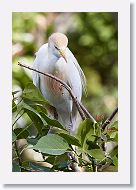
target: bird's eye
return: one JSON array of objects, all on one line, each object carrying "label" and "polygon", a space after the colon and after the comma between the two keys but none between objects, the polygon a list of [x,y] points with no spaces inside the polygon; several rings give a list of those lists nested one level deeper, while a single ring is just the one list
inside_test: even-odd
[{"label": "bird's eye", "polygon": [[59,49],[56,45],[55,47],[54,45],[55,49],[59,50]]}]

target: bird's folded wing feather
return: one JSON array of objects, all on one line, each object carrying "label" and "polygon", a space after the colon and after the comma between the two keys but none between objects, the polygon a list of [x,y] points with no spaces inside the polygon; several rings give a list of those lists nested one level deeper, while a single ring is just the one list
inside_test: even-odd
[{"label": "bird's folded wing feather", "polygon": [[[43,45],[42,45],[38,51],[37,53],[36,51],[36,57],[33,64],[33,68],[40,71],[43,71],[43,68],[45,64],[44,63],[44,59],[45,61],[48,54],[48,50],[47,47],[48,47],[47,43]],[[32,74],[33,82],[36,87],[40,89],[40,74],[37,72],[33,71]]]},{"label": "bird's folded wing feather", "polygon": [[69,49],[68,47],[67,50],[69,56],[73,62],[79,73],[81,81],[82,87],[83,90],[85,94],[87,93],[86,84],[86,78],[81,68],[73,54]]},{"label": "bird's folded wing feather", "polygon": [[[33,71],[32,74],[33,81],[34,85],[38,88],[40,88],[40,77],[38,73],[38,72]],[[35,60],[33,64],[33,69],[39,70],[38,69],[38,63],[36,59]]]}]

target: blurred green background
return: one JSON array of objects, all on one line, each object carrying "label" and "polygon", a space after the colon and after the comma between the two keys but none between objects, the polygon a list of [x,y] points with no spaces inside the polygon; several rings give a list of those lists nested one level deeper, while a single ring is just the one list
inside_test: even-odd
[{"label": "blurred green background", "polygon": [[33,62],[35,58],[35,54],[41,45],[47,42],[48,37],[54,32],[61,32],[66,34],[69,40],[68,46],[75,56],[80,65],[84,72],[87,79],[87,87],[88,93],[87,97],[83,96],[82,100],[87,109],[91,112],[94,117],[98,119],[102,117],[106,118],[113,111],[117,104],[118,88],[118,14],[105,12],[101,13],[41,13],[23,12],[25,13],[18,12],[14,13],[12,19],[13,33],[13,78],[13,91],[16,90],[23,89],[28,82],[32,81],[31,75],[31,71],[22,68],[17,65],[18,61],[28,65],[32,66]]}]

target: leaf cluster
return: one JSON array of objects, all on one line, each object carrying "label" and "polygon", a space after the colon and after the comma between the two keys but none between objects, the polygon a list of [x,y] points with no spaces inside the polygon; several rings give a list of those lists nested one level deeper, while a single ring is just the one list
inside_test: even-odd
[{"label": "leaf cluster", "polygon": [[[13,149],[15,152],[15,156],[13,159],[13,171],[40,171],[44,172],[59,171],[69,172],[72,171],[70,167],[71,164],[75,163],[85,171],[93,172],[96,171],[118,171],[118,151],[117,147],[118,137],[118,125],[117,121],[115,122],[104,130],[101,127],[101,123],[94,123],[88,118],[79,124],[77,135],[72,135],[65,129],[63,125],[56,120],[51,117],[48,112],[49,104],[45,99],[40,92],[32,83],[28,83],[21,95],[18,95],[18,91],[13,93],[12,108],[13,115],[12,136]],[[50,164],[50,167],[43,166],[39,165],[38,161],[34,162],[31,160],[23,160],[21,156],[22,156],[22,152],[27,149],[28,150],[32,150],[36,153],[42,154],[43,161],[41,162]],[[23,150],[17,147],[16,144],[20,139],[25,139],[28,145],[32,145],[33,146],[28,146]],[[26,126],[22,127],[19,124],[20,119],[24,118],[22,117],[30,119]],[[110,152],[105,146],[109,143],[114,143],[114,147]],[[50,134],[50,128],[52,128],[54,132]],[[72,153],[74,157],[68,156]]]}]

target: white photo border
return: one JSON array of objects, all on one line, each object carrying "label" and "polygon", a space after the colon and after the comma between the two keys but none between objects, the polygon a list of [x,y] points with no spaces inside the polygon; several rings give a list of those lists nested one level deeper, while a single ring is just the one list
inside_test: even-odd
[{"label": "white photo border", "polygon": [[[25,0],[21,1],[15,0],[2,0],[0,8],[0,62],[1,60],[0,69],[0,101],[1,109],[0,107],[1,124],[0,131],[1,129],[0,145],[1,155],[0,157],[1,183],[6,184],[130,184],[130,2],[127,0],[111,0],[109,1],[105,0],[99,1],[101,0],[75,0],[71,1],[57,0],[58,1],[52,0],[47,1],[39,0],[35,1],[31,0]],[[118,172],[69,172],[71,173],[63,172],[12,172],[12,136],[11,132],[12,120],[12,112],[11,110],[12,104],[12,44],[12,12],[118,12],[118,104],[119,110],[118,114],[119,126],[119,165]]]}]

